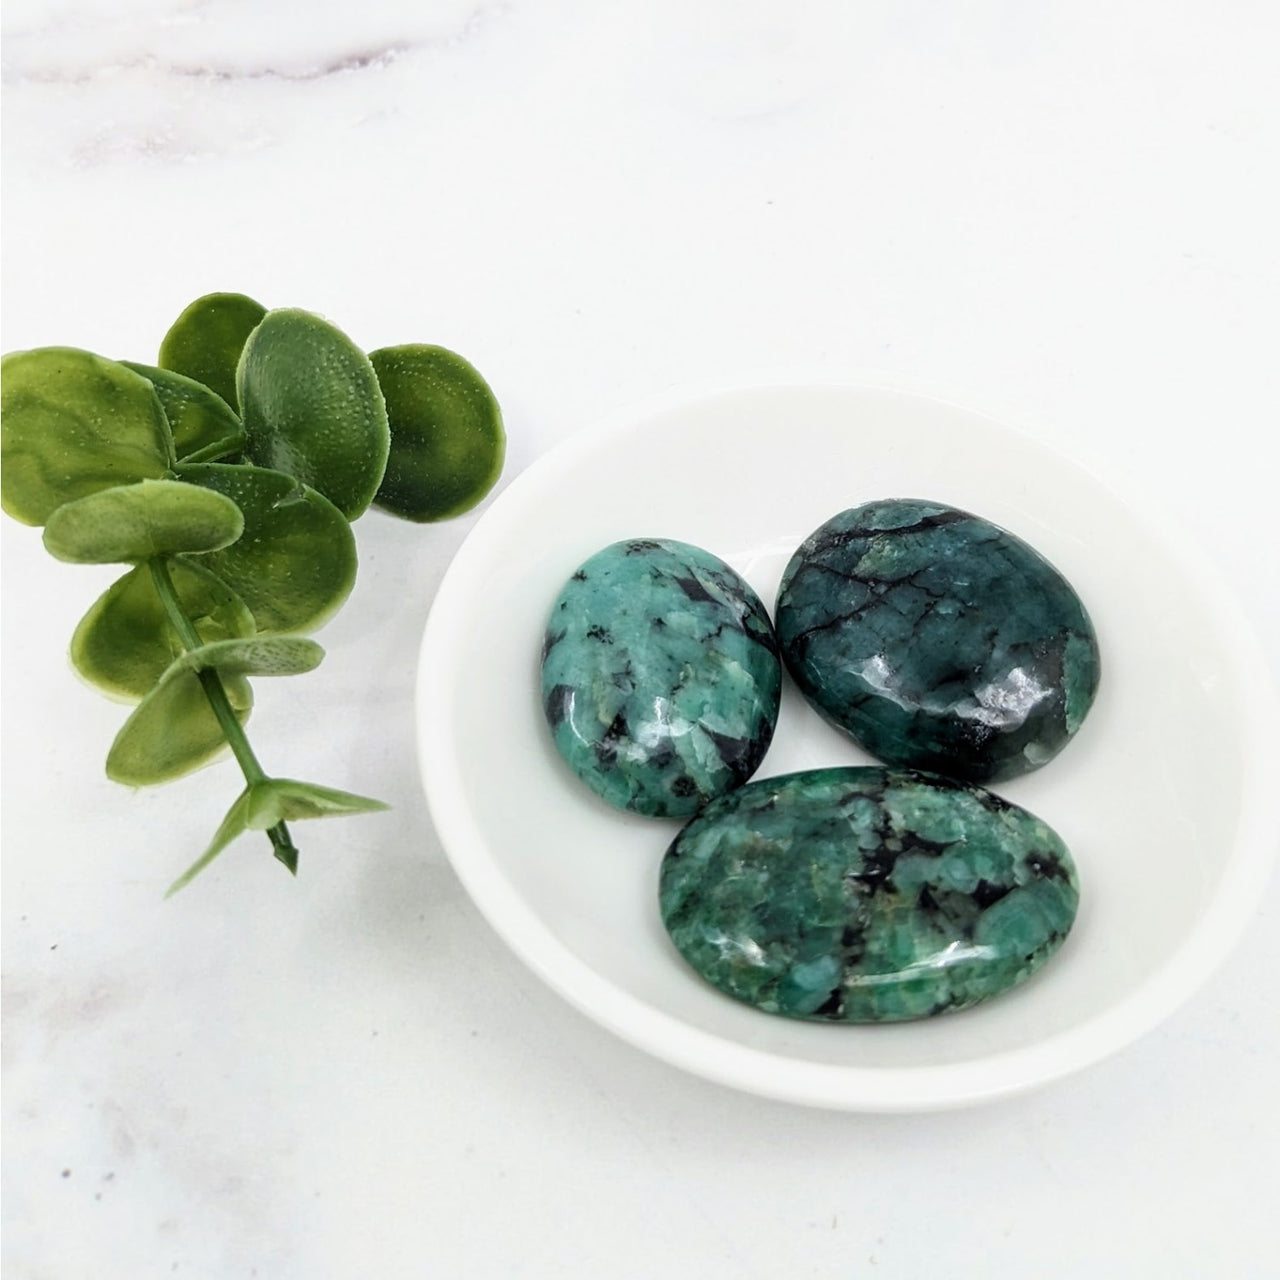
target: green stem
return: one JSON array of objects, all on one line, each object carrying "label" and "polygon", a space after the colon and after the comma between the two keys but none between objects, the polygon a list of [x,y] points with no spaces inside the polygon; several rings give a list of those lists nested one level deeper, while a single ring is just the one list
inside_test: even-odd
[{"label": "green stem", "polygon": [[[249,786],[268,779],[256,757],[216,670],[204,668],[196,673],[217,721]],[[193,624],[185,613],[170,576],[166,557],[158,556],[147,561],[153,582],[170,621],[186,649],[190,651],[201,647],[202,642]],[[297,852],[285,823],[281,821],[267,831],[272,844],[274,856],[296,875]]]}]

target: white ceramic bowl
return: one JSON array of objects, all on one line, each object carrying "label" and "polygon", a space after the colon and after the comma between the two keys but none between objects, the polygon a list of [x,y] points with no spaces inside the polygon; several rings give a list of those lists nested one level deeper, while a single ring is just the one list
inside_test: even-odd
[{"label": "white ceramic bowl", "polygon": [[[1264,885],[1276,838],[1266,798],[1280,772],[1265,665],[1250,634],[1204,562],[1079,467],[986,417],[938,400],[864,384],[768,386],[664,400],[573,437],[520,475],[477,523],[442,582],[423,637],[418,684],[419,760],[433,820],[458,875],[493,927],[537,974],[596,1021],[658,1057],[723,1084],[798,1103],[853,1110],[921,1110],[963,1104],[1028,1089],[1102,1059],[1156,1024],[1192,993],[1236,941]],[[883,497],[935,498],[982,515],[1029,540],[1073,582],[1095,620],[1103,658],[1102,690],[1078,737],[1048,767],[996,789],[1046,819],[1072,847],[1083,885],[1079,920],[1060,953],[1025,985],[977,1009],[916,1023],[866,1027],[806,1024],[763,1014],[719,994],[688,968],[665,935],[656,904],[658,863],[679,825],[620,813],[599,802],[556,756],[538,704],[538,661],[546,614],[565,579],[590,553],[622,537],[670,537],[701,545],[733,564],[771,606],[784,564],[801,539],[838,510]],[[777,735],[758,776],[869,759],[830,729],[787,684]]]}]

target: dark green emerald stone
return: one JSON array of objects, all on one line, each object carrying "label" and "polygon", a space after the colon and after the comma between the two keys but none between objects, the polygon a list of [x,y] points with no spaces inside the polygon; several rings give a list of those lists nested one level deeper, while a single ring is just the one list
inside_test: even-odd
[{"label": "dark green emerald stone", "polygon": [[1078,898],[1077,872],[1062,840],[1039,818],[985,790],[938,776],[873,767],[816,770],[760,780],[711,803],[682,830],[665,855],[660,874],[660,912],[677,950],[702,977],[725,993],[766,1012],[810,1020],[862,1023],[915,1019],[984,1002],[1025,980],[1059,948],[1074,921]]},{"label": "dark green emerald stone", "polygon": [[1094,699],[1101,671],[1095,630],[1078,595],[1058,571],[1025,541],[986,520],[942,504],[915,500],[870,502],[827,521],[800,546],[784,572],[777,600],[777,632],[785,664],[802,692],[823,715],[881,761],[983,783],[1027,773],[1051,760],[1077,731]]},{"label": "dark green emerald stone", "polygon": [[551,610],[544,641],[540,696],[558,753],[596,794],[617,808],[657,817],[689,817],[709,800],[745,782],[758,767],[772,738],[779,707],[781,671],[772,624],[757,594],[729,565],[700,548],[672,540],[640,539],[611,544],[583,563],[567,582]]}]

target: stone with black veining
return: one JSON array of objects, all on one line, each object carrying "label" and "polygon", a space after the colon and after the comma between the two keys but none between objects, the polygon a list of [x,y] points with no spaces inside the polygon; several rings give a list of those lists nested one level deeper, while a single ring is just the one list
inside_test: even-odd
[{"label": "stone with black veining", "polygon": [[1096,633],[1080,598],[1059,572],[1025,541],[984,519],[938,503],[914,500],[877,501],[844,512],[823,524],[800,546],[783,573],[775,619],[784,662],[803,693],[822,714],[882,762],[983,782],[1009,778],[1040,767],[1057,754],[1077,730],[1094,700],[1100,669]]},{"label": "stone with black veining", "polygon": [[657,817],[689,817],[711,799],[745,782],[759,766],[772,737],[779,708],[781,669],[773,627],[760,597],[731,567],[705,550],[674,540],[639,539],[615,543],[592,556],[572,575],[552,607],[545,634],[541,672],[541,694],[545,716],[560,755],[589,787],[614,807]]},{"label": "stone with black veining", "polygon": [[709,805],[682,830],[665,855],[660,874],[660,912],[667,931],[691,967],[722,992],[764,1011],[800,1019],[855,1023],[903,1021],[961,1009],[991,998],[1024,981],[1059,948],[1074,921],[1079,886],[1072,858],[1062,840],[1039,818],[983,789],[933,775],[874,767],[842,767],[761,779]]}]

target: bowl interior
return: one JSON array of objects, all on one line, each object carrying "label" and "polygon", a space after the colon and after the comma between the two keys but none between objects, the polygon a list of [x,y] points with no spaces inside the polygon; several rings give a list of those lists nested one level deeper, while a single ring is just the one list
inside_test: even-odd
[{"label": "bowl interior", "polygon": [[[1164,536],[1082,469],[983,416],[935,400],[860,386],[784,386],[723,393],[656,408],[575,438],[520,477],[478,523],[443,583],[424,637],[420,692],[422,764],[434,820],[451,859],[483,911],[523,958],[585,1011],[649,1050],[716,1079],[784,1097],[836,1106],[935,1105],[1028,1086],[1093,1058],[1129,1037],[1114,1024],[1162,1016],[1180,981],[1171,969],[1205,921],[1230,866],[1242,820],[1246,689],[1216,602]],[[719,994],[690,971],[663,933],[656,902],[658,863],[679,825],[623,814],[600,803],[565,767],[550,744],[538,700],[539,647],[549,607],[567,576],[592,552],[621,537],[670,537],[701,545],[733,564],[771,608],[782,571],[794,548],[819,524],[843,508],[886,496],[937,499],[977,513],[1017,533],[1046,555],[1077,589],[1095,621],[1104,664],[1100,695],[1076,739],[1043,770],[994,788],[1047,820],[1073,849],[1083,885],[1079,921],[1060,953],[1030,982],[984,1007],[923,1022],[866,1028],[802,1024],[758,1013]],[[870,759],[822,722],[788,683],[774,744],[757,776]]]}]

